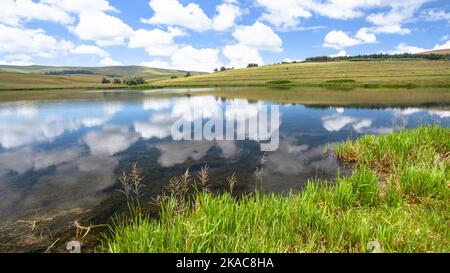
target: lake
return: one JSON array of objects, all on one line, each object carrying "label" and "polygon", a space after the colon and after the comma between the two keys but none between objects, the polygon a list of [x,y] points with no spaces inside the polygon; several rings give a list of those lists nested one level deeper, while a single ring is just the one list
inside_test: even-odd
[{"label": "lake", "polygon": [[[395,102],[387,95],[388,104],[369,103],[348,91],[335,91],[348,99],[331,101],[327,90],[309,94],[301,91],[289,98],[296,90],[271,90],[263,88],[230,88],[230,96],[225,88],[220,89],[136,91],[103,91],[3,92],[0,96],[0,249],[7,251],[25,249],[39,251],[57,238],[70,238],[73,234],[73,222],[77,220],[86,224],[107,222],[110,217],[125,210],[126,206],[117,179],[123,170],[129,170],[134,163],[142,169],[145,187],[144,199],[149,211],[153,210],[151,203],[156,196],[163,193],[170,178],[181,175],[188,169],[195,175],[203,166],[208,166],[210,188],[215,191],[227,190],[226,177],[236,174],[239,181],[236,187],[237,193],[251,193],[258,182],[262,184],[263,191],[286,193],[292,190],[300,190],[309,179],[332,179],[339,175],[346,175],[351,171],[339,163],[333,155],[333,144],[366,134],[385,134],[397,130],[429,124],[450,125],[450,93],[446,90],[433,90],[433,95],[418,101],[412,90],[403,90],[405,99]],[[192,122],[212,120],[220,116],[229,117],[231,113],[245,122],[262,109],[279,109],[279,122],[276,127],[279,141],[275,151],[261,151],[261,142],[253,140],[249,131],[244,140],[172,140],[173,123],[179,120]],[[365,90],[367,96],[382,100],[378,91]],[[257,93],[264,94],[270,93],[270,97],[254,98]]]}]

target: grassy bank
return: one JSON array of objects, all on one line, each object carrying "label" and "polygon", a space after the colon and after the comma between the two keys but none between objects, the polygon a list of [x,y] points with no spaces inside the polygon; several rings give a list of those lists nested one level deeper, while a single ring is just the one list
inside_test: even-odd
[{"label": "grassy bank", "polygon": [[325,63],[301,63],[277,65],[272,65],[254,68],[232,70],[211,74],[154,82],[152,86],[168,87],[200,87],[223,86],[317,86],[343,88],[355,87],[368,88],[404,88],[427,87],[450,87],[450,61],[411,60],[365,61],[356,62],[348,61]]},{"label": "grassy bank", "polygon": [[[161,212],[160,220],[137,214],[133,220],[119,220],[112,228],[113,233],[106,242],[107,251],[116,252],[366,252],[369,241],[379,243],[383,252],[450,252],[450,240],[448,231],[449,195],[448,182],[450,178],[450,129],[434,126],[400,132],[380,137],[368,136],[340,145],[337,149],[337,156],[344,161],[355,166],[355,171],[351,177],[337,179],[334,183],[323,181],[310,181],[304,191],[283,195],[258,193],[249,196],[237,197],[232,194],[235,184],[239,182],[233,177],[228,179],[231,193],[213,194],[199,187],[208,179],[204,172],[199,175],[199,182],[195,182],[186,175],[170,182],[172,194],[160,199]],[[185,194],[194,184],[194,194]]]}]

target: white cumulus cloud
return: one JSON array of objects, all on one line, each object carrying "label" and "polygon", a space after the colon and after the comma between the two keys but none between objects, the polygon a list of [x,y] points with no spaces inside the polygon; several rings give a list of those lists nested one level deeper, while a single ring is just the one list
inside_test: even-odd
[{"label": "white cumulus cloud", "polygon": [[114,16],[112,16],[100,11],[87,11],[81,13],[78,25],[72,30],[80,39],[94,41],[97,45],[102,46],[120,45],[125,43],[125,40],[133,34],[133,29],[122,21],[122,20]]},{"label": "white cumulus cloud", "polygon": [[275,1],[271,0],[256,0],[257,4],[263,7],[267,10],[261,17],[261,19],[269,22],[275,26],[282,28],[296,27],[299,23],[301,18],[308,18],[312,16],[312,13],[305,8],[304,2],[296,0],[279,0]]},{"label": "white cumulus cloud", "polygon": [[3,60],[0,60],[0,65],[6,65],[25,66],[31,65],[33,64],[32,57],[27,55],[21,54],[17,55],[8,55],[3,58]]},{"label": "white cumulus cloud", "polygon": [[70,53],[80,55],[94,55],[105,58],[110,56],[110,54],[101,48],[96,46],[89,45],[85,45],[83,44],[73,49]]},{"label": "white cumulus cloud", "polygon": [[229,45],[224,48],[223,51],[224,56],[228,58],[230,62],[229,67],[242,68],[246,67],[250,63],[255,63],[261,65],[265,64],[262,57],[257,49],[252,48],[242,45],[239,44],[235,45]]},{"label": "white cumulus cloud", "polygon": [[268,26],[260,22],[256,22],[253,26],[242,26],[238,27],[232,35],[239,43],[241,45],[261,50],[266,50],[276,52],[281,52],[283,42],[279,36]]},{"label": "white cumulus cloud", "polygon": [[77,1],[71,0],[41,0],[41,2],[48,4],[52,6],[58,7],[63,10],[74,13],[82,13],[82,12],[95,10],[98,11],[117,11],[117,9],[110,5],[110,3],[106,0],[75,0]]},{"label": "white cumulus cloud", "polygon": [[217,15],[214,17],[213,22],[213,29],[219,31],[223,31],[228,29],[234,26],[237,18],[242,15],[242,12],[240,8],[232,3],[228,2],[229,3],[224,3],[216,7]]},{"label": "white cumulus cloud", "polygon": [[67,54],[74,46],[72,42],[65,40],[59,40],[49,35],[47,35],[45,31],[41,29],[25,29],[18,27],[12,27],[0,24],[0,53],[15,54],[23,54],[42,57],[55,57],[55,56]]},{"label": "white cumulus cloud", "polygon": [[228,45],[223,48],[223,54],[230,61],[229,66],[237,68],[241,68],[245,67],[250,63],[256,63],[260,65],[264,65],[264,61],[259,51],[283,52],[283,41],[270,27],[258,21],[256,23],[250,26],[238,26],[232,35],[237,41],[237,44],[232,45]]},{"label": "white cumulus cloud", "polygon": [[190,46],[185,46],[177,51],[171,56],[172,66],[177,69],[184,70],[195,71],[199,71],[210,72],[215,68],[221,65],[218,54],[219,54],[219,50],[208,48],[197,49]]},{"label": "white cumulus cloud", "polygon": [[329,47],[337,49],[340,49],[353,46],[360,44],[360,40],[351,37],[344,32],[342,31],[337,31],[333,30],[326,35],[324,41],[324,47]]},{"label": "white cumulus cloud", "polygon": [[113,59],[110,57],[105,57],[107,58],[103,58],[99,63],[99,65],[104,66],[118,66],[122,65],[122,63]]},{"label": "white cumulus cloud", "polygon": [[329,56],[332,57],[344,57],[348,56],[347,52],[344,50],[342,50],[337,53]]},{"label": "white cumulus cloud", "polygon": [[177,0],[151,0],[149,4],[152,9],[153,9],[154,13],[153,17],[147,19],[143,19],[142,22],[150,24],[161,24],[175,26],[179,26],[198,31],[204,31],[210,29],[212,24],[212,20],[207,16],[199,5],[194,3],[190,3],[185,6]]},{"label": "white cumulus cloud", "polygon": [[47,1],[39,2],[35,2],[31,0],[0,0],[0,23],[6,24],[8,25],[17,26],[25,22],[33,20],[40,20],[54,22],[62,24],[69,24],[73,22],[73,18],[66,12],[60,8],[53,5],[49,5],[45,3]]},{"label": "white cumulus cloud", "polygon": [[159,60],[152,60],[154,61],[141,62],[140,66],[144,66],[152,68],[158,68],[167,69],[171,69],[172,67],[168,62]]},{"label": "white cumulus cloud", "polygon": [[377,40],[376,36],[372,33],[369,33],[369,28],[361,28],[355,35],[354,37],[349,36],[348,34],[340,30],[335,30],[331,31],[325,36],[323,46],[337,49],[341,49],[358,45],[363,44],[371,43],[375,43]]},{"label": "white cumulus cloud", "polygon": [[416,46],[412,46],[405,43],[401,43],[394,49],[388,52],[390,54],[405,54],[403,53],[416,54],[421,53],[429,51],[436,50],[450,49],[450,40],[449,40],[442,44],[437,44],[432,48],[428,49]]},{"label": "white cumulus cloud", "polygon": [[144,48],[149,55],[154,56],[170,56],[178,49],[178,45],[174,43],[174,38],[177,37],[187,35],[181,30],[170,26],[168,32],[157,29],[151,30],[140,29],[134,32],[130,39],[128,46],[131,48]]}]

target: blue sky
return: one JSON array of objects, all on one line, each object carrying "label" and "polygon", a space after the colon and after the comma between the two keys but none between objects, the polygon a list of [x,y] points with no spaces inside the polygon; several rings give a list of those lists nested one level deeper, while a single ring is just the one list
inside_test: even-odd
[{"label": "blue sky", "polygon": [[428,50],[450,48],[450,2],[445,0],[239,0],[75,0],[0,0],[0,64],[27,65],[31,64],[91,66],[120,65],[145,65],[155,67],[203,71],[211,71],[216,67],[223,66],[240,68],[249,63],[267,64],[321,55],[351,55],[371,53],[415,53]]}]

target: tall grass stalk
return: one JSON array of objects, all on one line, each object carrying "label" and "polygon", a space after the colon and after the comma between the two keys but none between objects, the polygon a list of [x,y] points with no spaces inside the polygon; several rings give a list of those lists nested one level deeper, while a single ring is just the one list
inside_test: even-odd
[{"label": "tall grass stalk", "polygon": [[[172,193],[161,202],[161,215],[159,219],[143,216],[141,222],[129,224],[121,222],[112,227],[112,233],[106,243],[108,252],[178,252],[208,253],[215,252],[357,252],[366,252],[373,241],[380,243],[382,252],[450,252],[450,240],[448,228],[450,163],[450,128],[431,126],[379,137],[369,136],[340,145],[337,149],[337,157],[356,167],[352,176],[337,179],[334,183],[310,180],[304,190],[286,195],[257,193],[237,198],[230,193],[216,194],[206,191],[197,191],[187,199],[184,195]],[[186,174],[178,179],[178,183],[186,183]],[[179,202],[183,202],[182,210]]]}]

